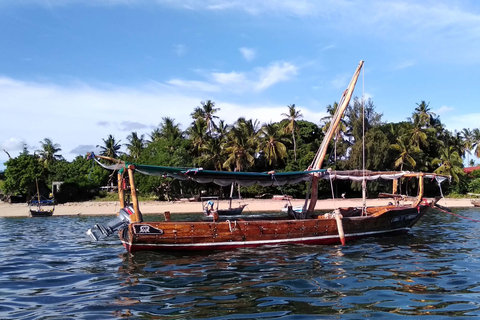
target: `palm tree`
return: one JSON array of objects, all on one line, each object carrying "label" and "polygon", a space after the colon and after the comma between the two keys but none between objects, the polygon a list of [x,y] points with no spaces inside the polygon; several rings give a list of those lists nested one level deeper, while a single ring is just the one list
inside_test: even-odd
[{"label": "palm tree", "polygon": [[180,124],[175,124],[175,119],[168,117],[162,117],[162,121],[159,126],[159,136],[168,140],[173,141],[178,138],[182,138],[183,134],[180,128]]},{"label": "palm tree", "polygon": [[394,164],[396,168],[397,167],[400,167],[400,171],[403,171],[403,168],[404,164],[409,164],[412,168],[412,169],[416,166],[416,162],[414,158],[412,156],[412,152],[413,154],[411,147],[408,143],[405,143],[405,138],[397,138],[397,143],[392,145],[391,146],[392,149],[400,153]]},{"label": "palm tree", "polygon": [[59,160],[63,157],[61,155],[57,155],[58,152],[62,150],[59,144],[53,143],[51,139],[47,138],[44,138],[44,140],[39,142],[41,145],[42,149],[36,151],[40,157],[40,158],[43,163],[44,167],[48,169],[55,160]]},{"label": "palm tree", "polygon": [[258,150],[262,152],[268,162],[271,166],[275,167],[277,163],[285,158],[287,153],[286,148],[282,140],[282,133],[279,128],[279,123],[270,123],[264,125],[260,130],[259,134],[260,142]]},{"label": "palm tree", "polygon": [[213,114],[220,110],[220,108],[215,108],[215,104],[212,100],[208,100],[205,102],[201,102],[202,107],[196,107],[191,115],[194,120],[198,120],[196,119],[201,118],[206,122],[206,127],[207,133],[211,135],[212,132],[215,127],[216,129],[216,125],[213,120],[214,119],[219,118]]},{"label": "palm tree", "polygon": [[254,156],[257,144],[258,125],[258,121],[247,120],[244,118],[239,118],[228,133],[228,138],[225,149],[225,153],[228,159],[223,163],[223,167],[231,170],[242,171],[251,167],[254,165],[255,160]]},{"label": "palm tree", "polygon": [[444,174],[452,176],[455,182],[459,183],[459,176],[463,175],[462,160],[459,154],[453,146],[448,146],[441,148],[440,153],[440,157],[433,160],[431,164],[440,166],[433,172],[440,174]]},{"label": "palm tree", "polygon": [[127,135],[127,140],[130,142],[126,144],[125,145],[130,156],[131,157],[135,160],[139,160],[138,159],[141,153],[145,146],[144,135],[142,134],[139,138],[137,132],[132,132],[128,137]]},{"label": "palm tree", "polygon": [[422,146],[428,146],[427,135],[422,129],[420,126],[415,126],[409,131],[410,137],[410,144],[414,147],[420,149],[421,144]]},{"label": "palm tree", "polygon": [[295,161],[297,160],[296,155],[296,147],[295,132],[298,132],[298,128],[297,119],[299,119],[303,118],[303,116],[300,111],[295,109],[295,104],[294,104],[287,106],[289,109],[288,113],[283,113],[281,114],[287,118],[283,119],[288,121],[288,123],[285,127],[285,131],[292,134],[292,139],[294,147],[294,157]]},{"label": "palm tree", "polygon": [[157,127],[148,135],[150,136],[150,140],[147,140],[147,143],[151,143],[157,141],[161,138],[160,128],[158,127]]},{"label": "palm tree", "polygon": [[436,114],[432,112],[430,108],[429,109],[429,104],[422,100],[420,104],[417,103],[417,107],[415,109],[416,113],[415,111],[412,116],[414,125],[415,124],[422,128],[426,128],[431,126],[432,119],[433,120],[436,116]]},{"label": "palm tree", "polygon": [[191,142],[195,156],[199,157],[201,154],[203,145],[204,145],[207,138],[205,134],[206,122],[201,118],[196,119],[187,130],[188,137]]},{"label": "palm tree", "polygon": [[120,140],[117,142],[112,134],[108,135],[107,139],[102,139],[104,143],[103,147],[102,145],[97,145],[97,148],[100,148],[101,150],[100,154],[107,157],[116,158],[123,152],[119,151],[121,147]]},{"label": "palm tree", "polygon": [[480,129],[476,128],[472,130],[472,148],[476,148],[475,149],[474,151],[477,158],[480,158]]},{"label": "palm tree", "polygon": [[209,138],[205,142],[200,148],[201,155],[196,160],[199,165],[207,169],[212,168],[217,171],[222,171],[222,166],[225,160],[222,150],[223,150],[223,145],[220,139]]},{"label": "palm tree", "polygon": [[473,135],[472,131],[468,128],[464,128],[461,132],[461,135],[464,143],[465,149],[466,155],[467,153],[467,163],[469,163],[469,156],[471,153],[472,148],[473,150],[473,143],[474,143],[473,139]]}]

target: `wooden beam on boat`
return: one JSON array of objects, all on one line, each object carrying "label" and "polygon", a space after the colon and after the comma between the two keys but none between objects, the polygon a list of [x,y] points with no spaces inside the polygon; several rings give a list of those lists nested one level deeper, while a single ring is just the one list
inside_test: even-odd
[{"label": "wooden beam on boat", "polygon": [[395,194],[398,192],[398,179],[395,179],[393,180],[392,193]]},{"label": "wooden beam on boat", "polygon": [[118,181],[117,180],[118,192],[120,206],[120,209],[123,209],[125,206],[125,201],[123,183],[123,175],[124,171],[122,169],[121,173],[119,170],[117,177]]},{"label": "wooden beam on boat", "polygon": [[[314,164],[312,169],[321,169],[326,153],[328,146],[341,119],[345,110],[349,103],[352,95],[359,75],[365,61],[361,60],[351,80],[349,85],[342,95],[341,99],[336,111],[330,123],[330,125],[325,135],[319,150],[317,153]],[[313,212],[315,208],[318,197],[318,185],[319,175],[314,173],[312,180],[311,198],[310,203],[308,207],[307,212]]]},{"label": "wooden beam on boat", "polygon": [[424,191],[424,174],[420,174],[418,177],[419,179],[418,194],[417,199],[412,205],[412,207],[417,207],[421,202],[423,197]]},{"label": "wooden beam on boat", "polygon": [[135,184],[134,179],[134,174],[135,166],[133,165],[129,165],[128,167],[128,171],[130,186],[130,190],[132,198],[134,213],[131,218],[132,223],[136,222],[140,222],[142,221],[141,216],[139,209],[138,197],[137,196]]}]

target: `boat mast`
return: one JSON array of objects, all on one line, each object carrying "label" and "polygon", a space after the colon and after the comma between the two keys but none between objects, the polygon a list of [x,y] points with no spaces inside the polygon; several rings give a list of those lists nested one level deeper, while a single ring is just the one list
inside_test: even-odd
[{"label": "boat mast", "polygon": [[39,191],[38,182],[38,178],[36,178],[36,184],[37,194],[38,202],[37,207],[39,211],[41,207],[40,202],[41,200]]},{"label": "boat mast", "polygon": [[[317,170],[321,168],[328,146],[341,119],[349,103],[362,67],[365,61],[361,60],[347,88],[342,95],[340,102],[334,115],[331,120],[330,125],[325,135],[321,145],[313,162],[312,163],[311,169]],[[318,184],[319,176],[316,172],[314,175],[313,173],[311,192],[311,198],[310,203],[308,207],[307,212],[313,212],[315,208],[318,197]]]}]

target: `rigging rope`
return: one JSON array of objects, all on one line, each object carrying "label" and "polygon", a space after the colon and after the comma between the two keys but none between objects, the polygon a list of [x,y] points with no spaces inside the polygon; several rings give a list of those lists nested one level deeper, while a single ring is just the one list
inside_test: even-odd
[{"label": "rigging rope", "polygon": [[475,222],[480,222],[480,220],[474,219],[457,214],[448,211],[438,207],[438,206],[435,205],[434,207],[435,209],[454,216],[464,219],[469,220]]}]

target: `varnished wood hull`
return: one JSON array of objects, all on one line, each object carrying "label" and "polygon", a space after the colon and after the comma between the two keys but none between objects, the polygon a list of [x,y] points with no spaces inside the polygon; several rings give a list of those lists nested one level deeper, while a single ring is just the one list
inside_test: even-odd
[{"label": "varnished wood hull", "polygon": [[[204,250],[221,250],[268,245],[275,245],[288,243],[311,244],[334,244],[341,243],[335,218],[320,216],[316,219],[280,220],[261,220],[247,221],[239,220],[215,222],[150,222],[132,223],[126,228],[119,232],[119,236],[127,251],[132,252],[147,250],[152,251],[165,251],[170,250],[181,251]],[[342,222],[347,243],[354,239],[375,236],[391,235],[406,232],[421,218],[431,206],[421,205],[417,207],[399,207],[393,206],[369,208],[369,216],[358,216],[359,209],[347,208],[341,209],[343,215]]]}]

